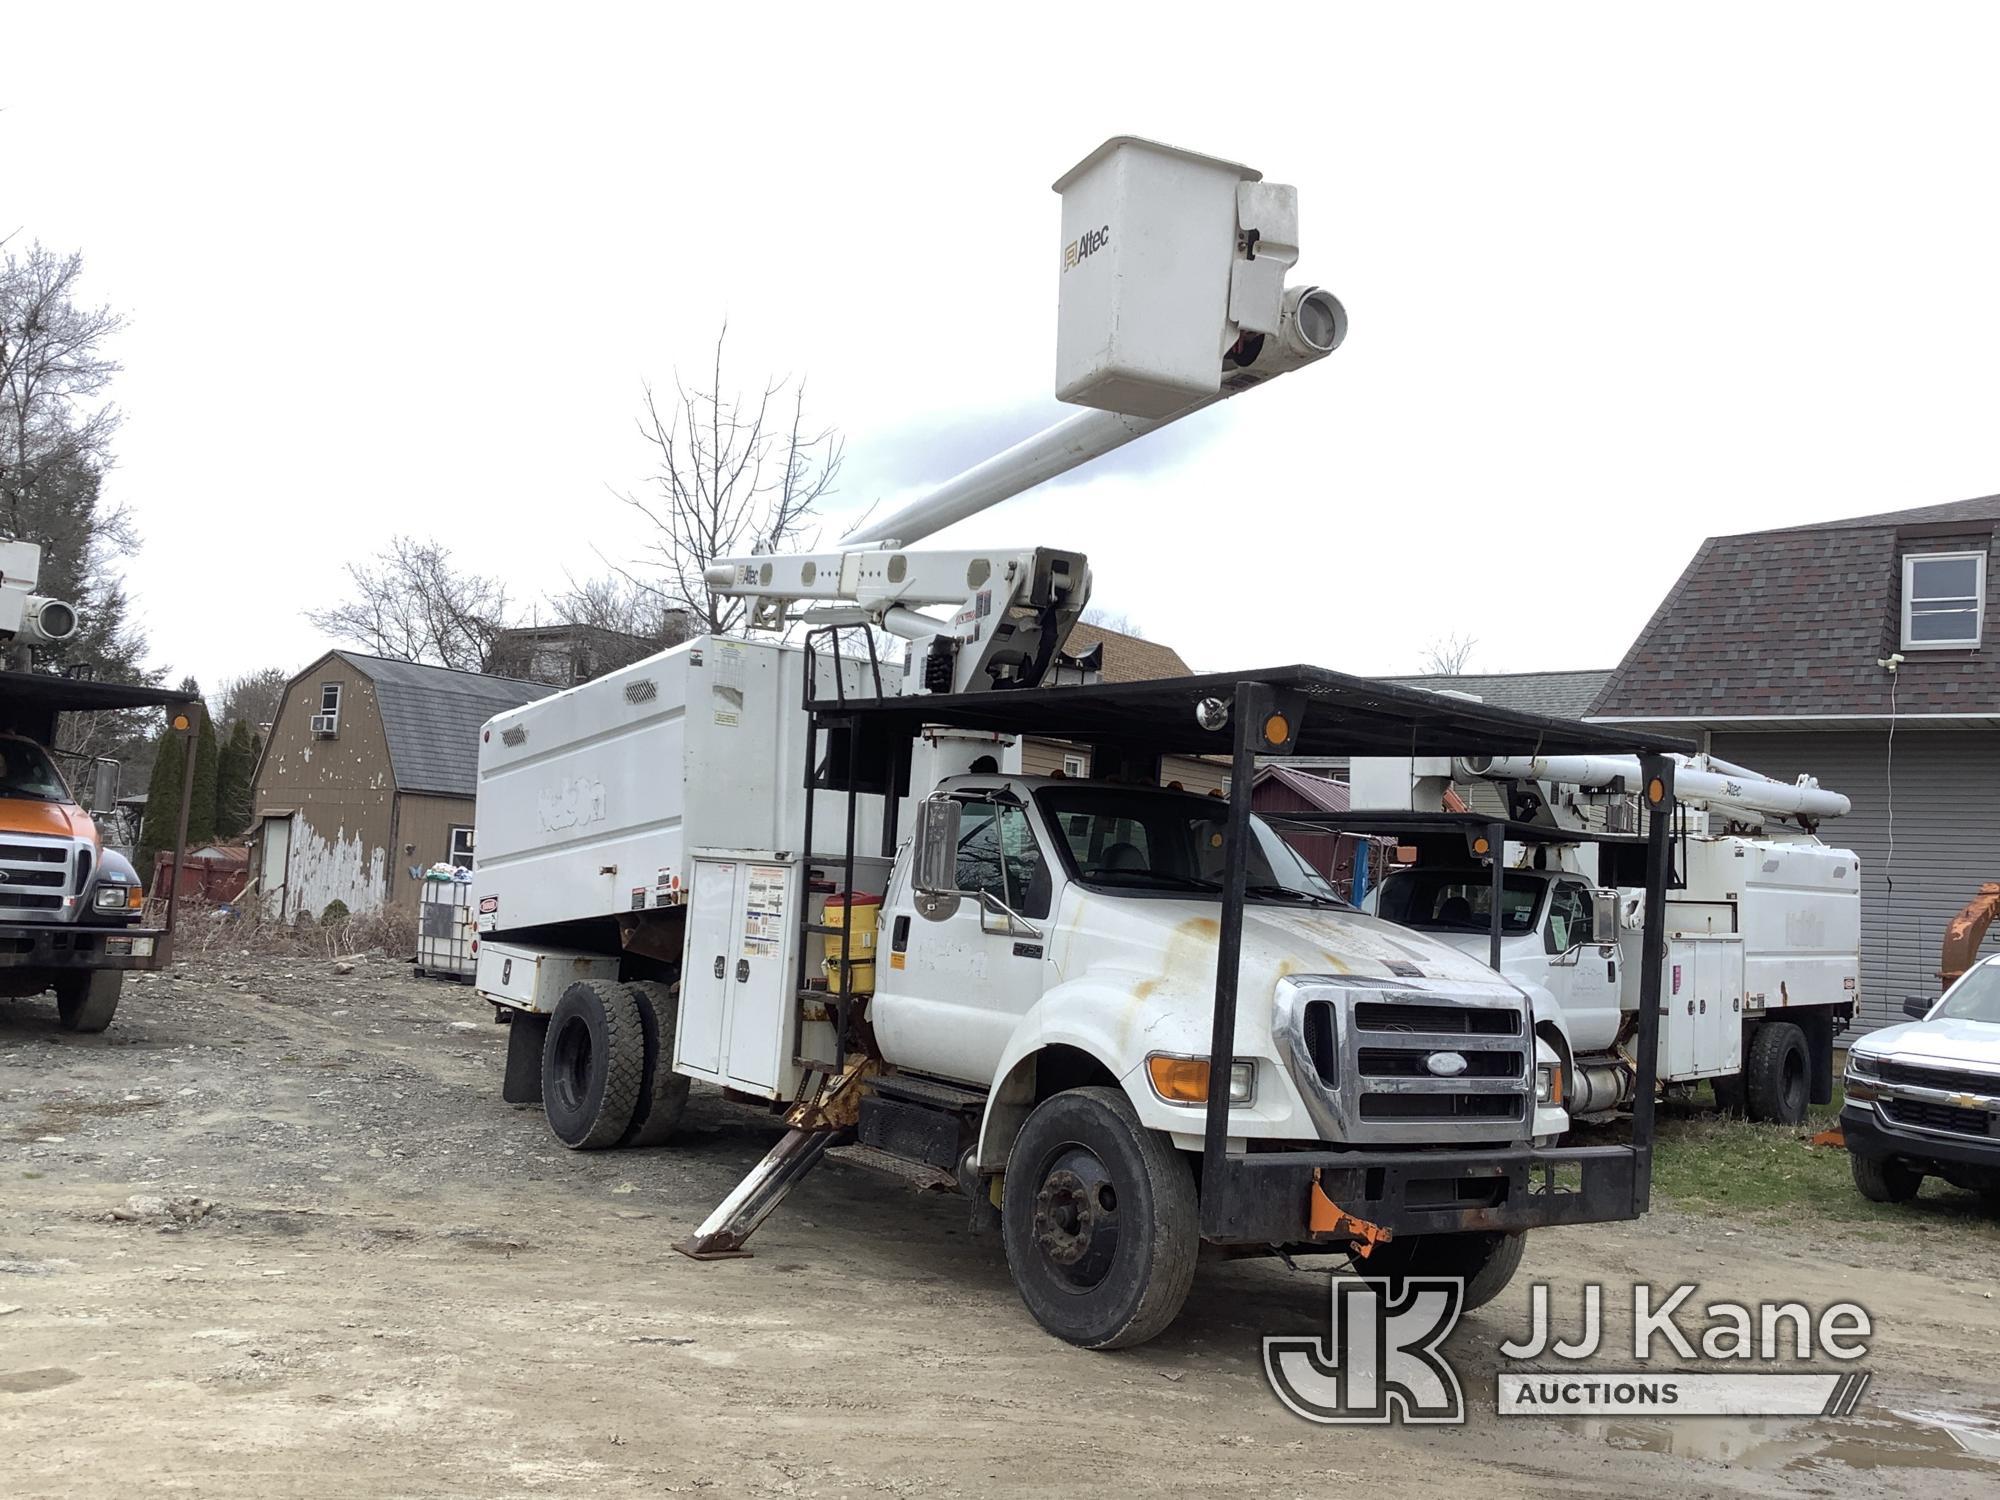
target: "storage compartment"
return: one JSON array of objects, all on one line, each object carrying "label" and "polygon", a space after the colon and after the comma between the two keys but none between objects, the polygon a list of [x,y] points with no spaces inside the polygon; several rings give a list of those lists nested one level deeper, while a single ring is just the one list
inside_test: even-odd
[{"label": "storage compartment", "polygon": [[1736,1073],[1741,1066],[1744,947],[1739,937],[1677,935],[1669,939],[1662,974],[1663,1011],[1660,1032],[1659,1076],[1677,1081]]},{"label": "storage compartment", "polygon": [[[826,1004],[815,996],[802,1006],[798,988],[799,947],[805,924],[832,925],[825,904],[838,900],[839,861],[821,859],[810,862],[756,851],[701,851],[693,858],[674,1066],[678,1072],[774,1099],[795,1097],[802,1078],[801,1054],[831,1065],[831,1028],[822,1018]],[[880,886],[887,878],[888,861],[878,858],[857,859],[856,884]],[[824,949],[815,938],[807,978],[813,990],[825,986]],[[871,934],[879,906],[856,904],[857,951],[865,912]],[[799,1036],[802,1009],[807,1036]]]},{"label": "storage compartment", "polygon": [[1062,196],[1056,395],[1061,400],[1142,417],[1164,417],[1220,390],[1236,242],[1238,184],[1259,181],[1260,174],[1242,165],[1130,137],[1116,137],[1099,148],[1053,185]]},{"label": "storage compartment", "polygon": [[485,998],[523,1010],[546,1014],[552,1011],[569,985],[580,980],[615,982],[619,974],[620,959],[573,950],[543,948],[486,940],[479,943],[476,961],[476,987]]}]

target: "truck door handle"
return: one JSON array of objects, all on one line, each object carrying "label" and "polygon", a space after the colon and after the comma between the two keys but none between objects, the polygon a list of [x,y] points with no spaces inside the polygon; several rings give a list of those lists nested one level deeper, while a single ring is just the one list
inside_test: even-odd
[{"label": "truck door handle", "polygon": [[721,979],[725,977],[726,961],[724,955],[717,955],[714,960],[713,967],[713,974],[716,979]]},{"label": "truck door handle", "polygon": [[750,974],[750,966],[747,959],[738,959],[735,976],[738,983],[747,982]]}]

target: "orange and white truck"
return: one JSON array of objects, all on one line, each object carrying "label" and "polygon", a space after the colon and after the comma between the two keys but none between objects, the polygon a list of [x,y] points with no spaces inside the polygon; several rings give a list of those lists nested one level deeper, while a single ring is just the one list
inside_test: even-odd
[{"label": "orange and white truck", "polygon": [[140,875],[121,853],[107,846],[96,821],[80,804],[50,754],[61,712],[167,708],[175,731],[191,734],[199,708],[191,695],[141,686],[99,682],[33,670],[33,648],[65,639],[77,626],[74,608],[34,593],[40,550],[30,543],[0,539],[0,652],[14,659],[0,674],[0,998],[22,998],[54,990],[62,1027],[79,1033],[104,1031],[117,1011],[125,971],[158,967],[170,957],[172,911],[158,927],[148,923]]}]

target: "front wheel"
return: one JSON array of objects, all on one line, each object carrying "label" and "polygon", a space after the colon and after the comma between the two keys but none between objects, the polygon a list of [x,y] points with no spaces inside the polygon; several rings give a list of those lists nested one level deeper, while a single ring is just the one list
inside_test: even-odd
[{"label": "front wheel", "polygon": [[1010,1272],[1030,1313],[1053,1335],[1084,1348],[1109,1349],[1141,1344],[1164,1330],[1180,1312],[1192,1282],[1199,1244],[1197,1195],[1189,1163],[1163,1136],[1143,1127],[1129,1101],[1116,1087],[1091,1086],[1058,1093],[1035,1108],[1012,1147],[1003,1187],[1002,1235]]},{"label": "front wheel", "polygon": [[1850,1152],[1851,1173],[1856,1187],[1865,1198],[1876,1203],[1895,1203],[1908,1201],[1916,1196],[1923,1180],[1923,1173],[1896,1159],[1869,1157]]},{"label": "front wheel", "polygon": [[64,1029],[79,1033],[102,1033],[115,1016],[122,990],[123,970],[95,970],[64,973],[58,977],[55,986],[59,1023]]},{"label": "front wheel", "polygon": [[1470,1311],[1491,1302],[1508,1285],[1521,1263],[1525,1246],[1525,1233],[1469,1232],[1398,1237],[1378,1244],[1369,1256],[1355,1260],[1355,1272],[1361,1276],[1387,1278],[1392,1299],[1400,1296],[1404,1278],[1423,1277],[1464,1279],[1466,1291],[1461,1311]]}]

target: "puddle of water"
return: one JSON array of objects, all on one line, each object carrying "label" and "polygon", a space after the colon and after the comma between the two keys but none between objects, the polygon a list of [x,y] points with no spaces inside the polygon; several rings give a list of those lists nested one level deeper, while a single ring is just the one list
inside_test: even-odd
[{"label": "puddle of water", "polygon": [[1837,1467],[1851,1470],[1922,1469],[1992,1472],[2000,1468],[2000,1419],[1991,1414],[1928,1410],[1903,1412],[1880,1410],[1840,1421],[1747,1419],[1688,1419],[1677,1422],[1585,1421],[1583,1431],[1617,1448],[1653,1452],[1768,1471],[1807,1471]]}]

